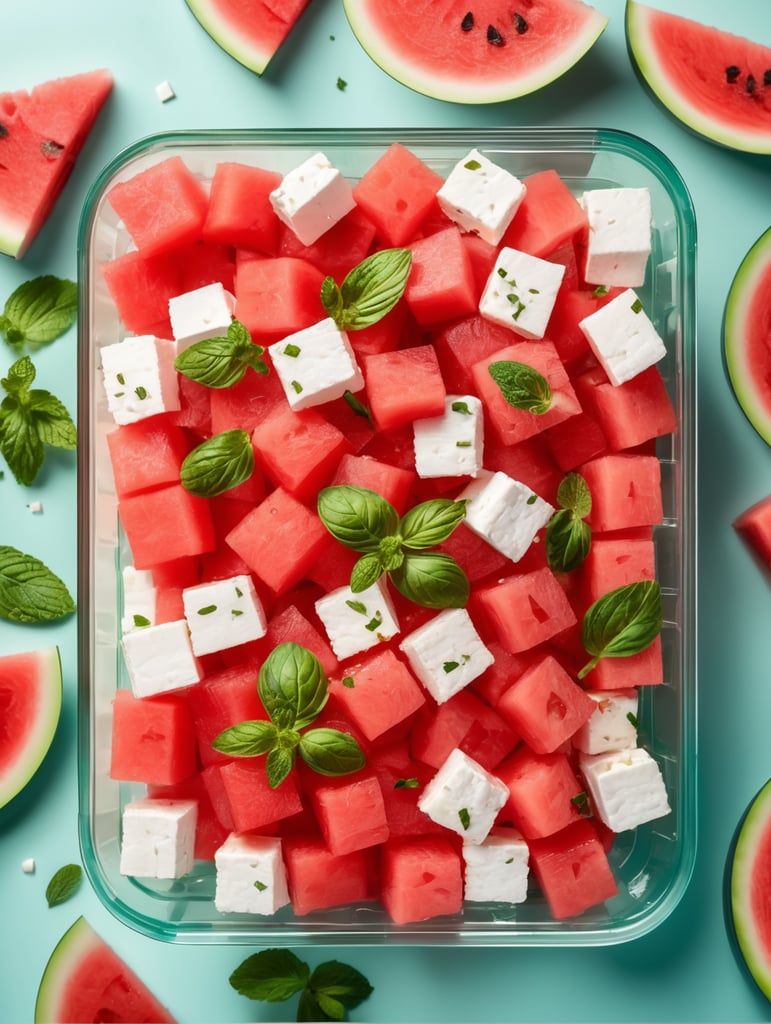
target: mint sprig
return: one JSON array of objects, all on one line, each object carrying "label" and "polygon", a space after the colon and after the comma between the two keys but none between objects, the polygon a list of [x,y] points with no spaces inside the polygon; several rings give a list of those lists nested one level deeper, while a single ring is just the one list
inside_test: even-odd
[{"label": "mint sprig", "polygon": [[28,486],[34,482],[44,462],[46,445],[72,451],[77,445],[77,431],[70,415],[63,403],[47,390],[32,387],[37,372],[29,356],[25,355],[12,364],[5,377],[0,380],[5,396],[0,404],[0,450],[18,483]]},{"label": "mint sprig", "polygon": [[639,653],[648,647],[660,633],[663,623],[660,583],[654,580],[640,580],[611,590],[592,604],[586,612],[582,625],[582,639],[585,649],[593,657],[578,673],[578,678],[583,679],[603,657],[627,657]]},{"label": "mint sprig", "polygon": [[333,319],[340,330],[356,330],[368,327],[382,319],[396,304],[403,295],[411,265],[412,255],[411,250],[406,248],[382,249],[365,258],[347,274],[340,287],[330,275],[322,283],[320,296],[322,304],[328,315]]},{"label": "mint sprig", "polygon": [[547,526],[545,538],[548,564],[554,572],[569,572],[577,568],[587,557],[591,546],[591,528],[584,518],[590,514],[592,502],[590,490],[584,478],[576,472],[571,472],[565,476],[558,487],[557,502],[561,506],[552,516]]},{"label": "mint sprig", "polygon": [[268,367],[263,358],[264,348],[252,341],[250,331],[239,321],[234,319],[228,328],[226,336],[202,340],[194,343],[185,349],[176,357],[174,365],[177,371],[189,379],[213,389],[229,388],[239,382],[250,368],[261,375],[268,375]]},{"label": "mint sprig", "polygon": [[185,457],[180,468],[180,480],[184,488],[194,495],[205,497],[214,497],[241,484],[251,476],[254,470],[254,451],[249,434],[244,430],[236,428],[217,434],[198,445]]},{"label": "mint sprig", "polygon": [[542,374],[530,365],[515,361],[503,360],[491,363],[488,368],[488,372],[498,386],[502,395],[508,404],[517,409],[539,415],[543,414],[550,409],[552,401],[552,392],[547,380]]},{"label": "mint sprig", "polygon": [[33,623],[57,620],[75,611],[75,604],[65,584],[42,561],[11,546],[0,546],[0,618],[17,623]]},{"label": "mint sprig", "polygon": [[66,331],[76,321],[78,294],[76,282],[51,275],[45,275],[23,283],[17,287],[7,300],[0,318],[0,332],[9,346],[19,352],[25,346],[31,350],[35,350],[53,341]]}]

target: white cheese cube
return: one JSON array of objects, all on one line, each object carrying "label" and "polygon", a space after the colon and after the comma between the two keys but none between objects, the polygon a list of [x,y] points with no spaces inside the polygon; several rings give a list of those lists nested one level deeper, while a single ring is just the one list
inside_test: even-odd
[{"label": "white cheese cube", "polygon": [[493,825],[498,813],[509,797],[509,791],[505,783],[487,771],[473,759],[458,748],[454,748],[424,789],[418,800],[418,807],[436,823],[453,831],[463,837],[464,842],[475,845],[484,841]]},{"label": "white cheese cube", "polygon": [[280,379],[288,402],[292,409],[299,410],[318,405],[340,397],[347,391],[355,392],[364,387],[363,377],[347,334],[339,330],[332,317],[319,322],[292,334],[268,347],[269,354]]},{"label": "white cheese cube", "polygon": [[467,501],[465,522],[469,528],[493,547],[515,562],[522,558],[531,545],[539,530],[547,525],[555,510],[553,506],[540,497],[528,486],[499,471],[494,472],[484,471],[462,491],[457,500]]},{"label": "white cheese cube", "polygon": [[173,365],[176,353],[175,343],[149,335],[130,336],[120,342],[102,347],[100,351],[104,386],[109,411],[118,425],[128,424],[160,413],[179,410],[180,406],[177,375]]},{"label": "white cheese cube", "polygon": [[440,705],[464,688],[486,670],[494,661],[494,656],[482,641],[467,611],[463,608],[451,608],[444,610],[410,633],[400,644],[400,649],[406,654],[415,675]]},{"label": "white cheese cube", "polygon": [[476,476],[482,466],[483,456],[483,418],[482,403],[477,397],[469,395],[448,395],[445,399],[445,413],[441,416],[420,419],[413,422],[415,465],[418,475],[423,478],[450,476]]},{"label": "white cheese cube", "polygon": [[638,697],[635,689],[621,691],[586,691],[588,696],[597,703],[597,708],[587,720],[572,737],[573,746],[587,754],[597,754],[617,750],[629,749],[637,746],[637,724]]},{"label": "white cheese cube", "polygon": [[632,289],[627,289],[604,306],[580,321],[579,325],[598,361],[602,366],[612,384],[619,385],[632,378],[667,355],[663,341],[645,312],[641,301]]},{"label": "white cheese cube", "polygon": [[310,245],[356,206],[351,186],[338,169],[334,167],[323,153],[318,152],[285,175],[279,185],[269,194],[270,202],[276,214],[296,235],[303,245]]},{"label": "white cheese cube", "polygon": [[250,575],[244,574],[197,585],[183,589],[182,599],[194,654],[200,656],[231,648],[260,638],[265,635],[267,626],[265,612]]},{"label": "white cheese cube", "polygon": [[122,570],[123,595],[122,633],[127,633],[138,628],[142,628],[155,623],[156,598],[156,589],[153,582],[152,573],[148,570],[136,570],[132,565],[127,565]]},{"label": "white cheese cube", "polygon": [[400,631],[392,599],[387,588],[386,579],[383,575],[375,584],[361,592],[355,593],[347,586],[337,588],[316,601],[315,608],[325,628],[333,652],[340,661],[367,650],[390,639]]},{"label": "white cheese cube", "polygon": [[141,698],[180,689],[198,682],[201,677],[201,668],[192,649],[187,623],[182,619],[134,630],[122,637],[123,653],[134,696]]},{"label": "white cheese cube", "polygon": [[271,915],[289,902],[289,896],[280,838],[245,834],[241,835],[231,834],[215,853],[215,908],[222,913],[232,912]]},{"label": "white cheese cube", "polygon": [[524,902],[527,897],[529,869],[529,852],[527,844],[516,830],[494,828],[481,844],[475,845],[467,843],[463,844],[464,872],[464,898],[474,902],[500,901],[514,904]]},{"label": "white cheese cube", "polygon": [[508,247],[503,247],[500,251],[479,302],[479,312],[483,317],[509,328],[516,333],[528,339],[539,339],[544,336],[566,267]]},{"label": "white cheese cube", "polygon": [[124,809],[122,819],[122,836],[119,873],[133,877],[178,878],[189,872],[193,868],[196,825],[197,821],[197,801],[189,800],[140,798],[128,803]]},{"label": "white cheese cube", "polygon": [[587,216],[589,228],[584,276],[587,283],[610,286],[639,287],[644,283],[646,267],[651,249],[651,202],[649,189],[628,187],[588,190],[582,195],[581,202]]},{"label": "white cheese cube", "polygon": [[471,149],[467,156],[457,163],[437,193],[437,199],[443,212],[464,231],[477,233],[480,237],[492,245],[498,245],[512,220],[526,192],[525,184],[509,172],[494,163],[475,149]]},{"label": "white cheese cube", "polygon": [[196,342],[211,338],[225,337],[232,322],[235,305],[235,297],[223,287],[222,283],[216,282],[173,297],[169,299],[169,311],[173,336],[179,353]]},{"label": "white cheese cube", "polygon": [[666,815],[670,810],[664,781],[658,764],[643,747],[594,755],[580,754],[579,767],[587,786],[595,813],[613,832],[618,833]]}]

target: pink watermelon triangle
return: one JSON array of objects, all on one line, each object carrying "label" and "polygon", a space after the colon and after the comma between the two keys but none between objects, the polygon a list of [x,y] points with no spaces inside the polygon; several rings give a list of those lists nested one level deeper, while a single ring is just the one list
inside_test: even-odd
[{"label": "pink watermelon triangle", "polygon": [[31,90],[0,93],[0,251],[18,258],[23,257],[51,211],[113,85],[110,71],[100,69],[42,83]]}]

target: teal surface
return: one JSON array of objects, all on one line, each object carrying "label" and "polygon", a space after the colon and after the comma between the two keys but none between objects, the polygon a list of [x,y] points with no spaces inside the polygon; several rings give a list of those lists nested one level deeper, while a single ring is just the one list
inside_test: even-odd
[{"label": "teal surface", "polygon": [[[768,622],[771,617],[771,591],[730,525],[736,514],[771,491],[771,456],[734,401],[722,364],[720,325],[729,284],[743,255],[771,222],[771,159],[723,150],[687,132],[652,101],[633,74],[624,43],[623,0],[597,0],[611,24],[588,56],[569,74],[535,96],[489,108],[450,105],[416,95],[385,76],[360,49],[350,33],[339,0],[316,0],[262,80],[217,48],[180,0],[72,0],[3,0],[3,56],[0,65],[0,92],[104,65],[114,72],[115,90],[49,222],[23,262],[0,261],[0,303],[22,281],[46,272],[75,278],[78,217],[90,183],[119,151],[147,134],[178,129],[293,127],[414,127],[503,125],[618,128],[634,132],[656,144],[680,170],[692,195],[698,221],[699,562],[699,828],[697,861],[691,885],[669,919],[647,936],[620,946],[580,949],[305,948],[301,953],[313,965],[336,954],[365,972],[376,991],[352,1016],[355,1020],[402,1022],[605,1021],[745,1022],[770,1020],[771,1007],[736,964],[722,917],[723,869],[732,834],[745,806],[771,774]],[[32,784],[0,814],[0,1020],[13,1024],[32,1021],[37,987],[49,954],[74,919],[82,913],[152,988],[182,1024],[293,1019],[294,1006],[255,1004],[234,993],[226,979],[250,949],[175,945],[144,938],[117,921],[85,883],[71,901],[49,910],[43,894],[49,877],[63,863],[79,861],[76,760],[76,622],[72,619],[47,627],[0,625],[0,654],[58,643],[63,657],[65,692],[62,720],[50,754]],[[0,482],[0,541],[40,556],[76,589],[76,473],[73,453],[51,454],[36,485],[18,488],[8,471]],[[661,0],[666,9],[771,43],[768,0]],[[77,406],[75,329],[36,356],[39,386],[55,391],[73,412]],[[162,105],[154,87],[168,79],[177,97]],[[2,375],[14,357],[0,347]],[[20,864],[31,856],[36,872],[24,875]],[[42,501],[42,514],[28,510],[32,501]]]}]

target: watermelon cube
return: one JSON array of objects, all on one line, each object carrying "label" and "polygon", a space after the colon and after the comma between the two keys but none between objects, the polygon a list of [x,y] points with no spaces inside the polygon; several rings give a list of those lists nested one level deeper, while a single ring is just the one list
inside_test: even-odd
[{"label": "watermelon cube", "polygon": [[611,384],[600,367],[586,371],[574,379],[575,390],[583,407],[598,423],[611,450],[616,451],[636,447],[651,439],[675,432],[677,424],[675,408],[659,369],[654,364],[620,385]]},{"label": "watermelon cube", "polygon": [[228,388],[216,389],[207,389],[211,419],[211,433],[215,434],[231,429],[243,429],[250,432],[267,418],[273,411],[286,408],[286,401],[282,386],[277,374],[271,373],[265,376],[249,369],[242,379]]},{"label": "watermelon cube", "polygon": [[378,237],[390,246],[402,246],[414,236],[420,223],[437,207],[436,194],[443,183],[442,177],[402,144],[394,142],[368,169],[352,190],[357,204],[375,225]]},{"label": "watermelon cube", "polygon": [[185,434],[170,416],[161,415],[151,417],[120,426],[106,435],[116,494],[119,500],[129,495],[177,482],[182,461],[188,453],[190,446]]},{"label": "watermelon cube", "polygon": [[410,490],[416,479],[414,472],[380,461],[369,456],[346,453],[341,456],[330,485],[348,485],[362,487],[376,492],[393,505],[401,515],[406,511]]},{"label": "watermelon cube", "polygon": [[539,754],[524,745],[496,769],[496,774],[509,788],[509,796],[499,815],[500,822],[511,821],[527,840],[549,836],[582,817],[574,799],[584,791],[565,753],[559,752]]},{"label": "watermelon cube", "polygon": [[568,241],[581,237],[588,229],[588,221],[585,211],[556,170],[549,169],[526,176],[523,180],[527,190],[514,219],[503,237],[502,244],[541,257],[545,257]]},{"label": "watermelon cube", "polygon": [[478,315],[471,315],[442,327],[433,343],[448,390],[459,393],[476,392],[475,380],[471,369],[474,363],[501,350],[511,344],[512,337],[509,329]]},{"label": "watermelon cube", "polygon": [[408,719],[426,704],[426,697],[421,687],[409,669],[389,647],[374,652],[355,664],[347,664],[344,670],[345,674],[330,680],[329,696],[338,703],[343,711],[371,742],[398,724]]},{"label": "watermelon cube", "polygon": [[551,836],[535,839],[530,844],[530,860],[533,871],[546,898],[553,916],[558,920],[573,917],[615,896],[618,891],[605,851],[596,830],[588,820],[579,820]]},{"label": "watermelon cube", "polygon": [[166,786],[151,785],[147,787],[149,797],[158,799],[193,800],[197,805],[196,825],[193,852],[195,860],[213,861],[215,852],[226,839],[228,832],[220,823],[215,813],[200,772],[196,773],[180,783]]},{"label": "watermelon cube", "polygon": [[660,462],[655,456],[630,453],[608,453],[583,464],[577,471],[584,477],[592,496],[592,508],[586,520],[594,531],[600,532],[626,529],[632,527],[654,525],[663,521]]},{"label": "watermelon cube", "polygon": [[161,785],[171,785],[189,778],[197,771],[196,740],[190,708],[183,696],[167,695],[141,699],[136,697],[128,690],[118,690],[113,701],[113,709],[110,777],[122,781]]},{"label": "watermelon cube", "polygon": [[264,757],[234,759],[224,764],[210,767],[218,773],[231,812],[234,830],[239,833],[252,831],[274,825],[284,819],[301,812],[303,807],[295,775],[291,774],[275,789],[271,788],[268,781]]},{"label": "watermelon cube", "polygon": [[381,901],[392,920],[397,924],[405,924],[460,913],[463,901],[463,865],[461,853],[455,844],[442,836],[419,836],[392,838],[382,847],[381,872]]},{"label": "watermelon cube", "polygon": [[409,737],[409,745],[412,756],[423,763],[437,769],[444,763],[453,749],[458,748],[478,762],[485,770],[492,771],[518,744],[519,738],[507,721],[475,693],[466,688],[439,706],[429,705],[417,715]]},{"label": "watermelon cube", "polygon": [[655,550],[653,540],[649,538],[595,536],[592,541],[591,547],[582,567],[582,572],[585,582],[587,602],[593,602],[612,589],[640,580],[651,580],[655,578]]},{"label": "watermelon cube", "polygon": [[551,454],[562,471],[567,472],[592,459],[608,451],[608,442],[597,418],[583,408],[581,412],[555,425],[543,433],[544,440]]},{"label": "watermelon cube", "polygon": [[417,805],[420,794],[433,775],[433,770],[411,757],[405,740],[398,740],[389,744],[380,744],[368,755],[368,767],[376,774],[381,787],[390,837],[411,836],[421,834],[440,834],[444,832],[443,826],[435,824]]},{"label": "watermelon cube", "polygon": [[279,407],[254,428],[252,437],[256,458],[268,477],[296,497],[309,499],[329,481],[348,445],[345,436],[316,409],[308,409],[297,412],[285,407]]},{"label": "watermelon cube", "polygon": [[431,234],[412,243],[412,262],[405,290],[405,299],[416,321],[423,327],[458,319],[475,312],[477,303],[477,294],[472,265],[458,229],[452,226]]},{"label": "watermelon cube", "polygon": [[[365,356],[363,360],[363,369],[366,385],[366,391],[374,421],[379,430],[390,430],[409,423],[416,419],[443,415],[445,407],[445,388],[435,351],[430,345],[425,345],[401,350]],[[408,380],[409,387],[404,386]]]},{"label": "watermelon cube", "polygon": [[336,855],[342,855],[364,848],[379,845],[389,837],[389,831],[381,788],[375,775],[358,772],[350,779],[344,777],[330,781],[326,784],[314,785],[311,792],[311,803],[329,850]]},{"label": "watermelon cube", "polygon": [[218,672],[208,674],[201,682],[190,688],[187,694],[197,739],[200,759],[203,765],[224,763],[230,758],[212,747],[212,742],[224,729],[241,722],[268,718],[257,692],[257,666],[248,663],[223,669]]},{"label": "watermelon cube", "polygon": [[595,690],[612,690],[634,688],[641,686],[660,685],[664,680],[664,671],[661,634],[649,646],[636,654],[626,657],[602,657],[597,665],[584,677],[583,682],[587,688]]},{"label": "watermelon cube", "polygon": [[172,254],[163,252],[151,257],[135,249],[99,265],[101,272],[125,329],[136,335],[150,334],[170,339],[172,335],[168,303],[181,289],[179,264]]},{"label": "watermelon cube", "polygon": [[376,867],[373,848],[357,850],[346,854],[335,854],[330,851],[321,837],[303,835],[286,837],[283,842],[283,851],[292,905],[295,915],[303,916],[314,911],[351,903],[356,904],[373,900],[376,892]]},{"label": "watermelon cube", "polygon": [[312,244],[304,245],[290,228],[282,225],[278,245],[278,255],[304,259],[340,283],[348,272],[368,255],[375,235],[375,226],[361,209],[354,208],[330,227]]},{"label": "watermelon cube", "polygon": [[278,172],[231,161],[217,162],[211,183],[208,208],[202,231],[203,239],[253,250],[271,255],[277,252],[280,223],[269,201],[269,193],[280,184],[281,176]]},{"label": "watermelon cube", "polygon": [[210,509],[206,499],[192,494],[180,484],[174,484],[148,492],[129,495],[118,502],[118,514],[132,551],[134,567],[138,569],[151,568],[160,563],[206,552],[214,549],[216,542]]},{"label": "watermelon cube", "polygon": [[249,329],[255,339],[265,344],[310,326],[322,318],[325,311],[319,299],[321,285],[325,275],[308,261],[293,257],[266,258],[249,253],[245,250],[238,250],[236,267],[235,290],[236,302],[235,317]]},{"label": "watermelon cube", "polygon": [[519,653],[551,639],[576,624],[576,616],[560,584],[552,571],[546,566],[530,572],[511,576],[500,581],[486,585],[477,592],[477,603],[488,619],[501,644],[511,653]]}]

